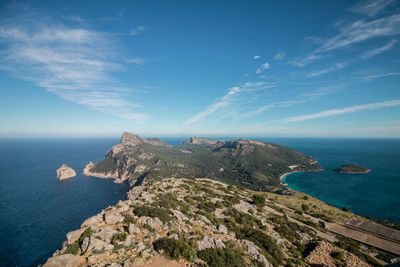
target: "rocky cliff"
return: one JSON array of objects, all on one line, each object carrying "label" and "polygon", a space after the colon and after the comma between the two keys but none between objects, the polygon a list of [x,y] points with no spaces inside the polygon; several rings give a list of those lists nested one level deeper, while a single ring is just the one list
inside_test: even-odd
[{"label": "rocky cliff", "polygon": [[[68,233],[61,249],[54,253],[53,257],[49,258],[45,266],[149,266],[332,266],[361,266],[378,265],[377,260],[369,255],[381,256],[380,252],[328,232],[324,227],[331,222],[342,222],[356,215],[342,211],[313,198],[298,192],[291,196],[281,196],[272,192],[257,192],[206,179],[166,178],[160,181],[145,181],[139,186],[132,187],[127,195],[127,199],[107,208],[98,214],[84,221],[79,229]],[[131,180],[132,185],[137,181]]]},{"label": "rocky cliff", "polygon": [[63,164],[60,168],[56,170],[58,179],[61,180],[71,178],[76,176],[76,173],[72,168],[65,164]]},{"label": "rocky cliff", "polygon": [[[109,149],[104,160],[97,163],[88,165],[85,174],[94,176],[115,178],[121,181],[131,178],[152,179],[158,180],[167,177],[179,177],[210,178],[231,184],[264,191],[269,186],[275,186],[280,184],[279,176],[290,171],[308,171],[321,169],[313,158],[288,148],[274,144],[244,139],[239,139],[228,141],[219,141],[195,137],[189,138],[183,145],[171,147],[157,138],[143,139],[139,136],[131,133],[123,133],[120,143]],[[296,166],[294,170],[291,166]]]}]

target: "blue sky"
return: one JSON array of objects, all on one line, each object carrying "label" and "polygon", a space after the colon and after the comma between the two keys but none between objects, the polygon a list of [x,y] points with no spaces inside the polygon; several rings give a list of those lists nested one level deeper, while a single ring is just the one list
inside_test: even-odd
[{"label": "blue sky", "polygon": [[400,137],[400,0],[350,1],[320,1],[63,1],[1,1],[0,9],[0,136],[115,136],[126,130],[145,135],[161,136],[170,135],[215,135],[357,137]]}]

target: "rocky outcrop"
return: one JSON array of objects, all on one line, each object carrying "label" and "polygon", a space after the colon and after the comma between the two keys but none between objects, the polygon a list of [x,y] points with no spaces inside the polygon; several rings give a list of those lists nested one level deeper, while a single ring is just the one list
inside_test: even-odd
[{"label": "rocky outcrop", "polygon": [[59,180],[61,180],[71,178],[76,176],[76,173],[72,168],[65,164],[64,164],[58,169],[57,170],[57,176]]},{"label": "rocky outcrop", "polygon": [[151,137],[143,141],[154,146],[170,147],[172,146],[167,143],[163,141],[158,138],[153,138]]},{"label": "rocky outcrop", "polygon": [[[305,259],[298,252],[298,247],[321,240],[319,235],[315,234],[320,226],[313,224],[307,225],[294,219],[294,217],[306,222],[312,215],[304,216],[287,208],[286,213],[274,212],[274,208],[284,207],[275,201],[280,198],[285,199],[283,203],[304,202],[303,196],[280,196],[276,194],[258,191],[257,194],[264,194],[267,200],[265,207],[255,206],[251,199],[256,192],[205,179],[166,178],[162,180],[145,180],[141,186],[133,187],[127,194],[128,198],[112,207],[108,207],[96,215],[85,220],[79,229],[68,233],[62,248],[49,259],[45,266],[117,266],[148,265],[157,266],[159,257],[164,254],[174,258],[175,262],[188,266],[204,266],[204,255],[222,256],[218,260],[225,261],[229,250],[232,251],[248,265],[281,266],[289,265],[295,258],[297,266],[320,264],[328,265],[345,263],[349,266],[367,266],[354,255],[344,251],[337,247],[333,240],[322,243]],[[342,213],[347,214],[337,209],[336,214],[329,205],[329,211],[324,216],[332,213],[337,216]],[[158,241],[163,247],[159,250],[156,245]],[[180,248],[170,252],[170,248],[175,246]],[[288,234],[297,237],[293,240]],[[230,266],[228,259],[225,266]]]},{"label": "rocky outcrop", "polygon": [[63,254],[65,255],[61,255],[50,258],[48,260],[44,265],[44,267],[61,267],[59,266],[68,267],[75,267],[79,265],[78,262],[78,257],[70,254]]},{"label": "rocky outcrop", "polygon": [[219,142],[223,142],[225,141],[220,141],[203,138],[195,137],[190,137],[189,139],[184,142],[183,141],[183,145],[214,145],[218,143]]},{"label": "rocky outcrop", "polygon": [[318,244],[314,249],[306,258],[306,262],[313,266],[322,266],[333,267],[338,266],[338,263],[340,263],[340,266],[359,267],[368,267],[369,265],[361,260],[356,256],[346,251],[336,247],[329,243],[323,241]]}]

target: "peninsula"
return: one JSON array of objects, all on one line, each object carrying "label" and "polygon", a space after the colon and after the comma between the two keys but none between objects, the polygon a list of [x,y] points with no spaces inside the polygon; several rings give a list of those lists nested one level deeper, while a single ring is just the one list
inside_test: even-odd
[{"label": "peninsula", "polygon": [[279,177],[285,173],[295,171],[312,171],[323,169],[314,163],[318,162],[311,157],[286,147],[275,144],[243,139],[238,139],[227,141],[218,141],[195,137],[190,138],[181,145],[172,147],[158,139],[153,138],[143,139],[139,136],[127,132],[122,135],[121,142],[109,149],[104,160],[97,163],[90,163],[85,167],[84,175],[112,178],[122,181],[129,179],[161,179],[165,177],[178,177],[207,178],[255,190],[265,190],[269,186],[276,186],[280,185]]}]

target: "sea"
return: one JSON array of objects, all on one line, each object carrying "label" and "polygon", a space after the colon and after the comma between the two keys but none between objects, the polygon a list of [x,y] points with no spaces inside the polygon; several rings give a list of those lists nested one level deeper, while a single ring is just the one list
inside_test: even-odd
[{"label": "sea", "polygon": [[[59,248],[66,239],[65,235],[70,231],[78,229],[85,219],[96,214],[109,205],[115,205],[119,200],[124,199],[129,187],[127,183],[120,184],[114,183],[112,179],[104,179],[85,176],[81,174],[86,164],[90,161],[97,162],[103,159],[107,150],[113,145],[119,142],[119,138],[0,138],[0,266],[37,266],[44,263]],[[400,139],[338,139],[316,138],[265,138],[255,137],[251,139],[280,144],[317,158],[324,170],[319,172],[294,173],[283,178],[289,187],[311,195],[339,208],[346,206],[352,211],[360,215],[400,222]],[[334,169],[345,163],[357,163],[373,170],[367,174],[337,174]],[[59,181],[56,176],[56,171],[64,162],[76,170],[77,174],[75,178]],[[188,138],[182,137],[166,137],[161,139],[172,145],[178,145]],[[226,137],[213,139],[234,139]]]}]

